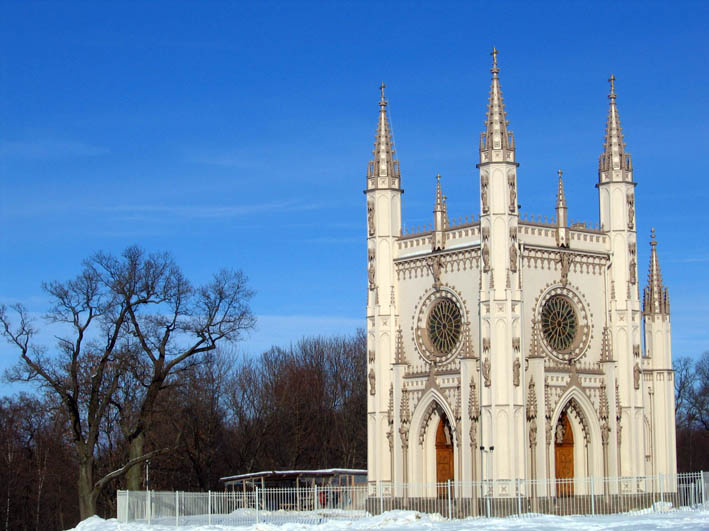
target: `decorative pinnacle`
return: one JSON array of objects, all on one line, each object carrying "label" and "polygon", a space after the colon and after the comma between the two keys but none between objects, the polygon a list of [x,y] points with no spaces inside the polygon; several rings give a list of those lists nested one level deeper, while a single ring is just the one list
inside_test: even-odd
[{"label": "decorative pinnacle", "polygon": [[508,123],[498,74],[500,70],[497,63],[498,50],[493,48],[492,54],[493,60],[493,65],[491,69],[492,78],[488,101],[485,125],[486,129],[481,135],[480,149],[481,153],[481,162],[493,160],[492,151],[501,151],[506,152],[503,159],[509,162],[514,162],[514,140],[512,131],[508,130]]},{"label": "decorative pinnacle", "polygon": [[[378,125],[375,140],[373,154],[373,160],[369,163],[367,175],[368,179],[386,177],[391,180],[385,186],[399,187],[400,174],[398,161],[394,159],[395,152],[388,118],[386,109],[387,105],[384,90],[387,87],[383,81],[379,87],[381,93],[379,104],[380,108]],[[370,183],[370,188],[373,184],[380,187],[379,181],[375,182],[377,183]]]},{"label": "decorative pinnacle", "polygon": [[669,315],[669,297],[667,288],[664,287],[657,253],[657,244],[654,227],[651,230],[651,251],[648,275],[648,285],[644,288],[643,311],[645,315]]},{"label": "decorative pinnacle", "polygon": [[445,205],[444,206],[445,200],[445,196],[443,196],[440,182],[441,176],[439,172],[436,177],[437,182],[436,185],[436,195],[434,211],[444,211]]},{"label": "decorative pinnacle", "polygon": [[558,178],[557,202],[557,210],[566,208],[565,196],[563,184],[563,178],[562,180],[563,173],[561,169],[557,170]]},{"label": "decorative pinnacle", "polygon": [[[616,102],[615,82],[616,78],[611,74],[610,79],[609,107],[604,144],[604,150],[600,157],[599,164],[599,177],[603,180],[619,181],[626,180],[632,180],[632,164],[630,154],[625,152],[625,146],[619,114]],[[601,172],[608,172],[604,175],[600,175]]]}]

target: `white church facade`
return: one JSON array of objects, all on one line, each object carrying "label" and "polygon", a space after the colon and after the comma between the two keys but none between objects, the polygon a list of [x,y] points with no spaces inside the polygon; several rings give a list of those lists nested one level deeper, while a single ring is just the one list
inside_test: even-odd
[{"label": "white church facade", "polygon": [[649,276],[641,298],[638,274],[635,187],[632,162],[623,139],[612,75],[604,145],[598,171],[599,228],[568,222],[561,171],[559,176],[555,219],[545,222],[520,216],[517,193],[518,169],[514,136],[506,119],[496,54],[495,50],[485,130],[481,133],[478,164],[480,189],[478,218],[450,221],[440,176],[436,179],[431,228],[411,233],[402,231],[402,179],[393,146],[383,85],[373,160],[369,163],[366,190],[368,261],[367,343],[368,347],[368,481],[389,484],[499,480],[496,496],[511,495],[512,480],[615,476],[630,477],[676,473],[674,400],[668,291],[662,281],[653,231]]}]

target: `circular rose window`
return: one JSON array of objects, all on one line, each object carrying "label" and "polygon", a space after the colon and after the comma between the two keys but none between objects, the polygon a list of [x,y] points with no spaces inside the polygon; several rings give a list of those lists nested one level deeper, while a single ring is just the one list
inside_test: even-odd
[{"label": "circular rose window", "polygon": [[458,343],[462,329],[462,318],[460,310],[453,300],[447,298],[443,298],[433,304],[429,313],[427,325],[428,338],[438,354],[443,355],[450,354],[455,348]]},{"label": "circular rose window", "polygon": [[558,353],[569,353],[575,345],[578,330],[579,330],[577,315],[573,305],[567,297],[560,295],[554,295],[545,302],[541,312],[541,326],[542,332],[546,341],[551,348]]}]

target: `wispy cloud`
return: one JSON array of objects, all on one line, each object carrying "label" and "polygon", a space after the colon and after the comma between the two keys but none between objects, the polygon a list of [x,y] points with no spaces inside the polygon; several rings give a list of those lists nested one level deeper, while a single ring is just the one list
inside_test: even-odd
[{"label": "wispy cloud", "polygon": [[677,258],[668,260],[669,262],[680,263],[702,263],[709,262],[709,256],[700,256],[696,257]]},{"label": "wispy cloud", "polygon": [[147,204],[120,205],[101,207],[96,207],[106,212],[118,214],[122,219],[141,219],[158,216],[173,219],[177,218],[186,219],[213,219],[236,218],[252,214],[259,214],[281,212],[290,212],[315,210],[327,207],[327,202],[315,202],[297,199],[266,202],[224,206],[225,205],[181,205]]},{"label": "wispy cloud", "polygon": [[0,141],[0,158],[34,159],[32,160],[43,159],[71,158],[82,157],[93,157],[108,153],[108,149],[78,141],[73,141],[50,139],[44,139],[42,140],[20,141]]},{"label": "wispy cloud", "polygon": [[221,150],[203,149],[201,150],[191,150],[187,151],[186,156],[187,161],[192,163],[231,168],[252,168],[263,164],[264,156],[262,153],[257,153],[253,150],[241,149]]}]

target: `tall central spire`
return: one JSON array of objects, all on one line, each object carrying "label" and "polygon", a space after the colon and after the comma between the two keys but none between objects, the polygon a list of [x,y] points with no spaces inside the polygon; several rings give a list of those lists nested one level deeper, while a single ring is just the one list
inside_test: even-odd
[{"label": "tall central spire", "polygon": [[395,151],[393,145],[393,141],[386,109],[388,104],[384,91],[386,86],[383,82],[380,86],[379,117],[373,152],[373,160],[369,163],[367,175],[369,188],[399,188],[400,182],[400,173],[398,161],[394,159]]},{"label": "tall central spire", "polygon": [[667,288],[664,287],[657,253],[657,242],[655,239],[655,231],[653,227],[651,230],[651,253],[648,276],[648,284],[644,290],[643,307],[643,313],[646,315],[669,315],[669,297]]},{"label": "tall central spire", "polygon": [[508,126],[499,76],[500,71],[497,60],[498,52],[494,47],[492,52],[493,64],[491,69],[492,77],[486,116],[486,130],[481,135],[480,149],[481,155],[481,163],[493,161],[514,161],[515,153],[514,136],[512,131],[508,130]]},{"label": "tall central spire", "polygon": [[599,178],[600,182],[611,181],[632,181],[632,162],[631,155],[625,152],[626,147],[623,136],[619,114],[616,102],[617,96],[615,92],[615,76],[611,74],[609,79],[610,87],[610,92],[608,97],[610,101],[604,143],[604,150],[599,159]]}]

